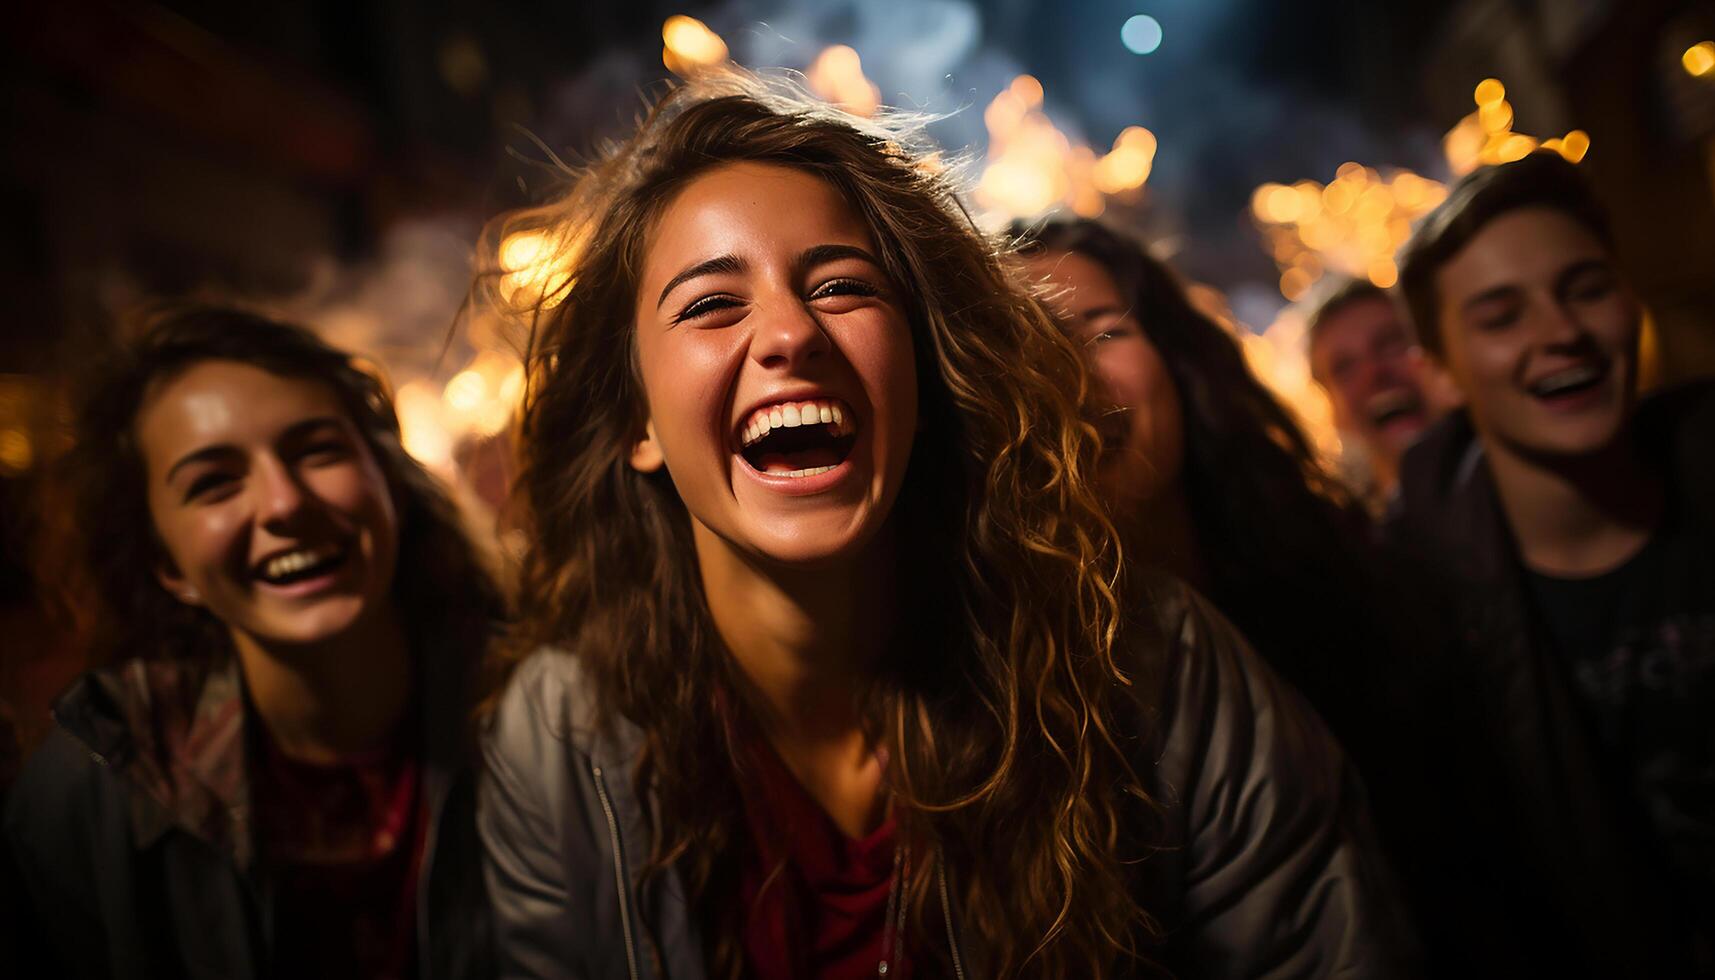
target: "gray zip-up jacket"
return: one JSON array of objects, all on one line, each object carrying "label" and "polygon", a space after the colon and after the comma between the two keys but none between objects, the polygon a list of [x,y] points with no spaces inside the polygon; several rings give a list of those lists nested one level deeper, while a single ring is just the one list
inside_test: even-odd
[{"label": "gray zip-up jacket", "polygon": [[[1165,811],[1167,846],[1149,859],[1155,870],[1144,903],[1168,931],[1160,958],[1181,977],[1389,977],[1414,975],[1412,942],[1385,868],[1371,840],[1361,787],[1339,748],[1306,704],[1276,678],[1218,613],[1185,590],[1173,590],[1160,603],[1166,659],[1149,752],[1136,762]],[[639,885],[652,844],[632,776],[642,735],[622,721],[599,733],[592,691],[573,656],[544,649],[521,663],[499,703],[485,743],[486,770],[479,793],[478,825],[495,922],[501,977],[702,980],[704,944],[678,878],[661,874]],[[951,957],[961,977],[973,976],[983,957],[963,931],[944,876],[939,891]]]}]

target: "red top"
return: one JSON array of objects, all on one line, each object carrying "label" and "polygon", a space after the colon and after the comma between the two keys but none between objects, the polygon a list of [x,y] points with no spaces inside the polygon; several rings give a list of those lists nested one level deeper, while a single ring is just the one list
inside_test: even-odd
[{"label": "red top", "polygon": [[427,821],[420,789],[420,765],[412,753],[394,751],[322,766],[290,759],[263,732],[255,792],[260,849],[272,884],[275,939],[270,974],[279,976],[389,980],[416,976],[416,901]]},{"label": "red top", "polygon": [[[751,765],[744,799],[752,841],[740,876],[740,896],[744,909],[742,939],[748,974],[761,980],[857,980],[876,977],[883,956],[884,928],[895,860],[896,822],[892,816],[863,839],[849,839],[792,775],[765,738],[749,738]],[[912,973],[908,949],[903,957],[888,956],[887,980],[908,980]]]}]

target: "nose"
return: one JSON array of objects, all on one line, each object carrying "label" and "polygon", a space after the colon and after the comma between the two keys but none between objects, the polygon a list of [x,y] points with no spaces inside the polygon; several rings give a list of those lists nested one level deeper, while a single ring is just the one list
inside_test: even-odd
[{"label": "nose", "polygon": [[1543,304],[1543,312],[1538,318],[1536,333],[1541,343],[1552,348],[1566,348],[1579,346],[1588,341],[1590,335],[1586,327],[1578,318],[1574,310],[1564,303],[1556,301]]},{"label": "nose", "polygon": [[790,371],[829,353],[832,347],[830,339],[820,323],[795,295],[780,298],[770,303],[760,317],[750,343],[750,357],[765,369]]},{"label": "nose", "polygon": [[304,509],[308,497],[295,473],[279,459],[269,458],[257,464],[253,477],[257,496],[257,521],[272,530],[290,524]]}]

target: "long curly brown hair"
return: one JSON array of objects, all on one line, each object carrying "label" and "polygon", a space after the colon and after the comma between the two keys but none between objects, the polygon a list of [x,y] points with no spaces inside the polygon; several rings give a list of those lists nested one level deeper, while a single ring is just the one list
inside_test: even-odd
[{"label": "long curly brown hair", "polygon": [[[785,83],[726,73],[669,89],[630,137],[575,174],[563,197],[496,222],[484,250],[502,262],[485,281],[516,302],[522,289],[501,245],[523,234],[552,247],[533,253],[527,395],[522,414],[518,516],[534,546],[521,569],[520,627],[497,661],[497,683],[524,656],[547,645],[579,658],[604,710],[640,726],[646,743],[636,782],[660,803],[653,868],[677,867],[710,937],[708,956],[717,975],[738,976],[737,858],[747,839],[732,765],[710,765],[710,745],[736,759],[714,692],[733,689],[732,663],[712,625],[694,557],[688,513],[665,474],[641,475],[627,461],[646,421],[634,343],[637,285],[650,229],[676,194],[711,168],[742,161],[784,165],[826,180],[866,223],[909,310],[922,419],[896,509],[900,636],[862,703],[871,732],[893,759],[887,775],[907,838],[930,842],[957,890],[965,951],[979,956],[982,974],[1111,977],[1148,948],[1155,926],[1135,896],[1155,812],[1136,772],[1148,662],[1120,657],[1119,544],[1091,484],[1098,437],[1081,415],[1088,389],[1081,359],[1042,306],[1008,276],[997,240],[982,234],[962,207],[951,172],[924,152],[910,123],[863,120],[804,97]],[[923,956],[944,947],[932,862],[918,864],[908,889]]]}]

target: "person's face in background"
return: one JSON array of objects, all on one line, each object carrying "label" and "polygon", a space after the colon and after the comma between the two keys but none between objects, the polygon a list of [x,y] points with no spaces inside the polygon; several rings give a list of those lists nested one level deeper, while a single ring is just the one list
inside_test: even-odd
[{"label": "person's face in background", "polygon": [[134,423],[145,467],[150,513],[166,558],[155,573],[168,592],[187,604],[205,607],[232,630],[236,639],[274,649],[308,647],[338,637],[376,616],[389,604],[398,544],[396,509],[380,467],[331,388],[316,381],[278,376],[249,364],[206,360],[151,389]]},{"label": "person's face in background", "polygon": [[1488,222],[1437,274],[1443,365],[1463,393],[1477,427],[1495,451],[1536,458],[1584,456],[1607,448],[1624,429],[1634,400],[1641,310],[1614,266],[1606,246],[1582,224],[1558,210],[1536,207],[1507,212]]},{"label": "person's face in background", "polygon": [[1104,451],[1100,476],[1104,490],[1117,509],[1148,502],[1178,483],[1185,449],[1180,395],[1156,347],[1151,343],[1111,274],[1097,261],[1076,252],[1046,252],[1029,258],[1028,274],[1061,289],[1053,298],[1072,339],[1083,347],[1114,411],[1103,423]]},{"label": "person's face in background", "polygon": [[1322,318],[1310,349],[1311,373],[1327,392],[1338,429],[1358,439],[1382,482],[1390,482],[1404,452],[1437,414],[1414,369],[1410,338],[1393,303],[1383,296],[1359,296],[1335,308]]}]

